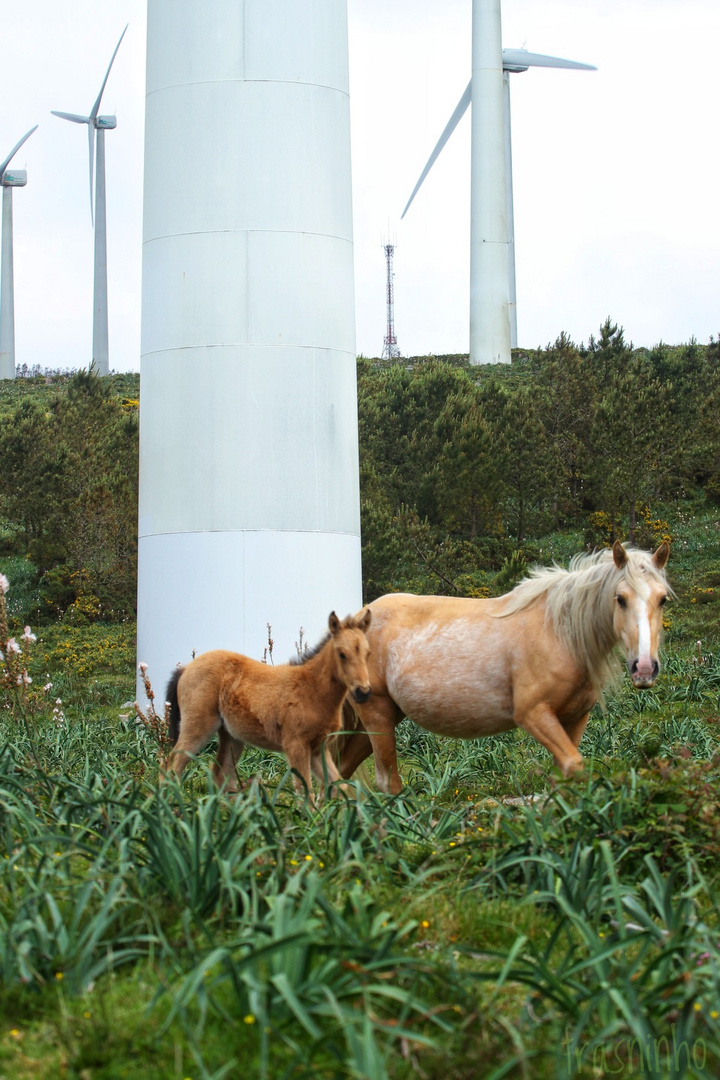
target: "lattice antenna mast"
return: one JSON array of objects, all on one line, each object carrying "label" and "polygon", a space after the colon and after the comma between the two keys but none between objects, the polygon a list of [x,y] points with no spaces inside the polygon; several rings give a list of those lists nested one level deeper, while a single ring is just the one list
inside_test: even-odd
[{"label": "lattice antenna mast", "polygon": [[385,253],[387,271],[386,282],[387,327],[382,358],[389,359],[400,357],[401,353],[397,345],[394,323],[394,278],[393,261],[395,244],[387,243],[382,246]]}]

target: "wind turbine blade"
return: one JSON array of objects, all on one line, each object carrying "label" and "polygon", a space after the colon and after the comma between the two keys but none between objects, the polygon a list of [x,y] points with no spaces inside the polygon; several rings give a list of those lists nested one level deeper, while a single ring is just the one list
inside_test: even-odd
[{"label": "wind turbine blade", "polygon": [[401,221],[405,215],[429,171],[469,106],[471,99],[471,91],[472,83],[470,82],[467,87],[435,147],[415,187],[401,216]]},{"label": "wind turbine blade", "polygon": [[38,125],[36,125],[25,134],[2,163],[0,163],[0,176],[1,178],[14,155],[33,133],[37,129]]},{"label": "wind turbine blade", "polygon": [[88,124],[89,153],[89,167],[90,197],[91,222],[94,226],[93,197],[93,185],[94,163],[95,137],[95,129],[93,124]]},{"label": "wind turbine blade", "polygon": [[86,116],[51,110],[51,114],[75,123],[82,123],[86,124],[91,122],[91,118]]},{"label": "wind turbine blade", "polygon": [[583,70],[597,70],[596,66],[583,63],[545,55],[532,53],[524,49],[503,49],[502,57],[504,70],[521,71],[531,67],[561,68]]},{"label": "wind turbine blade", "polygon": [[129,24],[126,24],[116,47],[114,51],[97,98],[91,111],[90,117],[93,121],[98,114],[101,100],[113,63]]}]

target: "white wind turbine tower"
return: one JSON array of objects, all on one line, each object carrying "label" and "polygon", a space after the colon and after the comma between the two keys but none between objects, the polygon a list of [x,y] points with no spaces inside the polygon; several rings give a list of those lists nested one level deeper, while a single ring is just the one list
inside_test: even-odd
[{"label": "white wind turbine tower", "polygon": [[2,207],[2,250],[0,276],[0,379],[15,379],[14,309],[13,240],[12,188],[27,185],[27,174],[25,170],[8,170],[11,159],[37,128],[36,124],[31,130],[26,133],[0,165],[0,184],[3,190]]},{"label": "white wind turbine tower", "polygon": [[104,131],[117,127],[117,121],[115,115],[99,115],[101,99],[114,61],[127,28],[127,24],[115,48],[98,95],[89,116],[85,116],[52,110],[52,114],[72,122],[88,125],[90,197],[91,222],[93,218],[93,179],[95,151],[97,152],[97,164],[95,172],[94,251],[93,337],[92,365],[99,375],[107,375],[109,370],[107,275],[106,201],[105,190],[105,154]]},{"label": "white wind turbine tower", "polygon": [[[347,0],[148,0],[143,242],[138,569],[138,655],[158,682],[197,651],[221,647],[261,658],[270,623],[277,657],[289,656],[301,626],[310,642],[324,632],[330,610],[357,611],[362,602],[351,176]],[[198,162],[212,161],[198,183]]]},{"label": "white wind turbine tower", "polygon": [[472,51],[472,78],[438,141],[411,195],[401,217],[405,215],[429,171],[472,102],[471,201],[470,361],[474,364],[510,362],[510,349],[517,346],[517,328],[509,75],[537,67],[596,70],[592,65],[529,52],[525,49],[501,49],[501,0],[473,0]]}]

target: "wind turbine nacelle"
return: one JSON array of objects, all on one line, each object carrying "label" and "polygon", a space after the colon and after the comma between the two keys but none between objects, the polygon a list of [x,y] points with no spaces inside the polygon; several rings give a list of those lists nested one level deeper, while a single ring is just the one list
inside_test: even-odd
[{"label": "wind turbine nacelle", "polygon": [[527,71],[531,67],[539,67],[582,70],[596,70],[595,66],[587,64],[542,54],[532,53],[523,48],[519,49],[506,48],[502,50],[503,70],[510,73],[518,73]]},{"label": "wind turbine nacelle", "polygon": [[117,120],[115,116],[105,115],[100,115],[95,118],[95,127],[103,129],[114,129],[117,125]]},{"label": "wind turbine nacelle", "polygon": [[0,183],[5,187],[17,187],[26,186],[27,182],[27,174],[26,170],[15,170],[11,171],[7,170],[2,176]]}]

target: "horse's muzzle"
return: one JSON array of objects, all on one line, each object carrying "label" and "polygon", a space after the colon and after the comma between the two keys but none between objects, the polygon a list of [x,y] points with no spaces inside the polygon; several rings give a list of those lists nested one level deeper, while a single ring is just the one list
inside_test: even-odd
[{"label": "horse's muzzle", "polygon": [[352,692],[352,696],[357,703],[360,704],[365,703],[370,698],[372,691],[370,687],[364,689],[360,687],[356,687]]},{"label": "horse's muzzle", "polygon": [[629,667],[631,677],[634,687],[639,689],[652,687],[659,673],[659,664],[657,660],[640,662],[636,659]]}]

